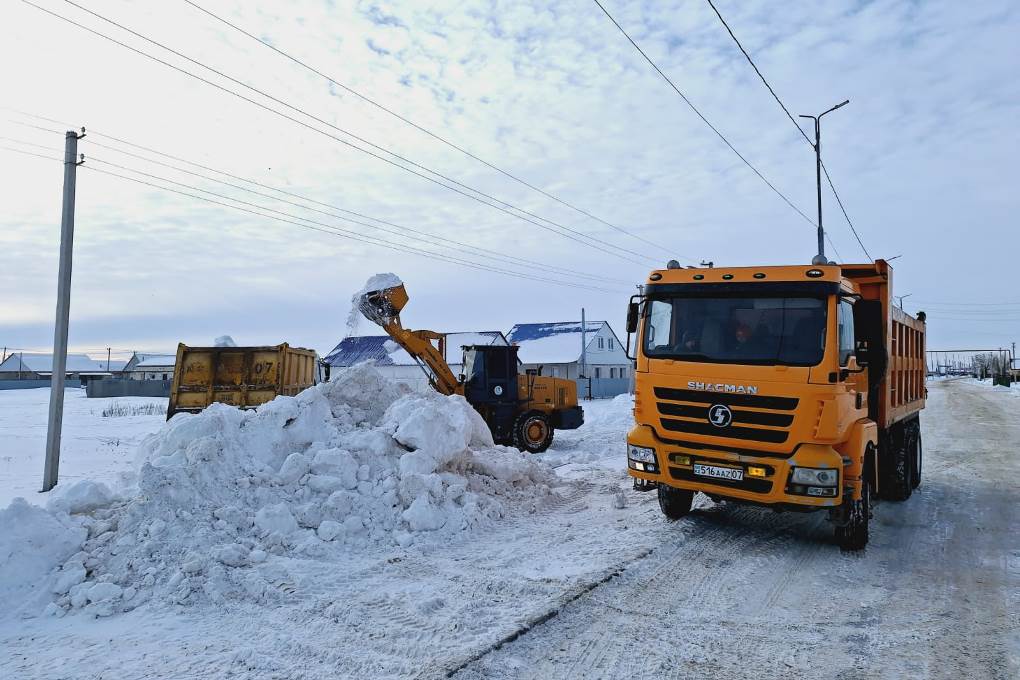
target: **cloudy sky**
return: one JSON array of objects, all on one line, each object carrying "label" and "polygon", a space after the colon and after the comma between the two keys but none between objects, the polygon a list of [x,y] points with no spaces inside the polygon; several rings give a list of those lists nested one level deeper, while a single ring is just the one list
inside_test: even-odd
[{"label": "cloudy sky", "polygon": [[[0,110],[0,345],[45,351],[52,343],[62,170],[58,162],[15,153],[14,148],[60,159],[65,129],[86,126],[85,167],[79,172],[70,340],[73,349],[170,350],[180,341],[201,345],[226,332],[242,344],[289,342],[326,351],[344,334],[350,295],[374,272],[396,272],[412,295],[404,323],[448,331],[508,329],[515,323],[577,319],[583,306],[591,318],[608,319],[620,333],[627,298],[648,271],[674,256],[686,264],[708,258],[719,265],[808,263],[814,252],[814,228],[753,174],[657,75],[590,0],[559,2],[367,2],[194,0],[200,5],[317,68],[348,89],[331,83],[181,0],[151,3],[106,0],[31,0],[38,5],[248,98],[266,109],[87,32],[19,0],[8,0],[0,30],[0,105],[29,114]],[[824,119],[824,156],[849,213],[872,257],[895,257],[895,287],[909,311],[929,311],[930,348],[1003,346],[1020,336],[1017,223],[1020,98],[1020,6],[1015,2],[798,2],[718,0],[717,5],[793,113],[817,113],[848,97],[852,103]],[[761,84],[704,0],[641,3],[607,0],[606,6],[709,120],[796,206],[815,217],[814,153]],[[842,262],[866,259],[828,192],[825,224]],[[594,218],[557,202],[361,100],[351,89]],[[182,54],[177,56],[82,9],[94,12]],[[193,195],[187,196],[105,174],[112,172]],[[268,99],[183,57],[263,91]]]}]

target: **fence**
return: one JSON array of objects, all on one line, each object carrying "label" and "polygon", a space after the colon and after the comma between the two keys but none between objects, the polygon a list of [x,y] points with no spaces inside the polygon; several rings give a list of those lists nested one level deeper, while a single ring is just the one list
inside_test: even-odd
[{"label": "fence", "polygon": [[624,393],[629,393],[631,389],[631,380],[628,378],[589,378],[576,380],[578,386],[577,390],[579,399],[592,399],[611,398]]},{"label": "fence", "polygon": [[[41,388],[51,388],[51,381],[48,379],[27,379],[23,380],[0,380],[0,390],[32,389]],[[65,379],[65,388],[80,388],[81,384],[80,379]]]},{"label": "fence", "polygon": [[86,394],[88,398],[131,397],[129,396],[150,397],[169,397],[172,381],[152,380],[106,379],[86,383]]}]

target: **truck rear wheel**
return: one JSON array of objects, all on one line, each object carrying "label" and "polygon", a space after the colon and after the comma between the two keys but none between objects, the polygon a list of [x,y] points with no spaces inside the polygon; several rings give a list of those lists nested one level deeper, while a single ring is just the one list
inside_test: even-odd
[{"label": "truck rear wheel", "polygon": [[914,435],[912,449],[913,453],[912,460],[913,460],[911,485],[914,490],[919,487],[921,480],[921,474],[923,459],[923,450],[921,436],[919,430]]},{"label": "truck rear wheel", "polygon": [[893,501],[904,501],[910,498],[912,491],[912,457],[910,451],[910,429],[902,424],[898,424],[886,434],[884,450],[880,451],[879,464],[880,495],[882,499]]},{"label": "truck rear wheel", "polygon": [[866,475],[862,482],[861,499],[856,501],[844,501],[848,504],[846,525],[835,527],[835,537],[842,551],[855,551],[863,549],[867,545],[869,538],[869,523],[871,511],[871,483]]},{"label": "truck rear wheel", "polygon": [[677,520],[689,514],[692,507],[695,491],[674,488],[660,483],[657,488],[659,505],[662,512],[669,520]]},{"label": "truck rear wheel", "polygon": [[519,450],[534,453],[541,453],[548,449],[553,440],[554,430],[547,417],[539,411],[527,411],[518,416],[514,423],[513,432],[513,443]]}]

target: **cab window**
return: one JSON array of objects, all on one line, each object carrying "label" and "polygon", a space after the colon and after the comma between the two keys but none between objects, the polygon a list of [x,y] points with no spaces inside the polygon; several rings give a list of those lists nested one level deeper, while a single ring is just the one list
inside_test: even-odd
[{"label": "cab window", "polygon": [[853,308],[852,304],[844,299],[839,302],[838,319],[839,361],[839,366],[846,366],[851,356],[853,356],[855,350],[854,331]]}]

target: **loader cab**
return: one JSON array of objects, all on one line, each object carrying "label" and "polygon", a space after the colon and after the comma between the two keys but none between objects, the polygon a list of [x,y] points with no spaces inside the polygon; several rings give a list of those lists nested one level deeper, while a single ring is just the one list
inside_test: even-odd
[{"label": "loader cab", "polygon": [[519,409],[519,394],[517,346],[481,345],[463,346],[464,375],[463,379],[465,399],[478,411],[488,425],[497,443],[508,444],[512,442],[512,428]]},{"label": "loader cab", "polygon": [[465,398],[472,404],[504,403],[516,404],[518,399],[518,361],[517,356],[518,346],[485,345],[463,346],[463,355]]}]

